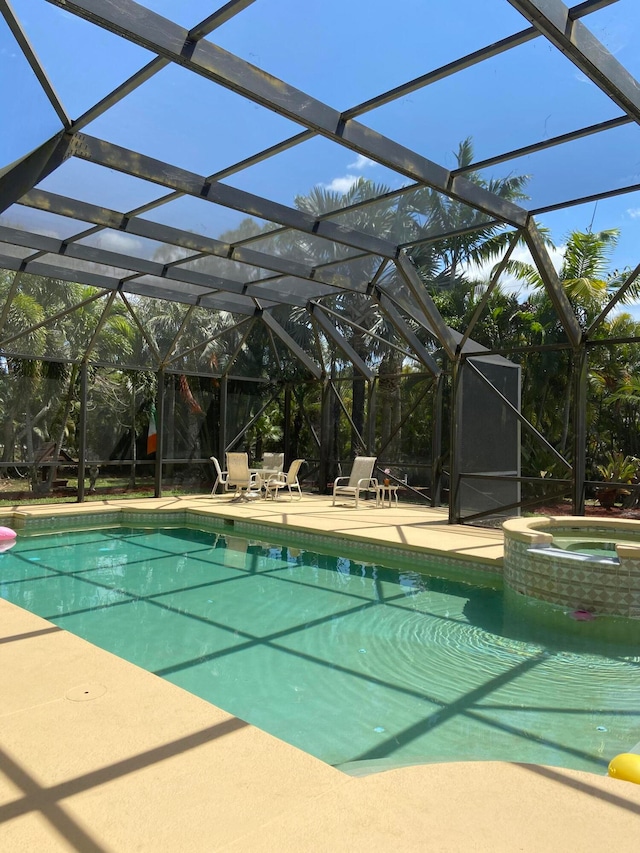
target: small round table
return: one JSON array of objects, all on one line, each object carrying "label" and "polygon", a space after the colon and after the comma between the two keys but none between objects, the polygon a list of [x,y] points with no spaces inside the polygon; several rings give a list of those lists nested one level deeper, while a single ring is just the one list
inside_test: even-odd
[{"label": "small round table", "polygon": [[398,502],[398,486],[393,484],[380,484],[377,486],[376,505],[384,507],[386,499],[388,507],[392,507],[392,499],[397,506]]}]

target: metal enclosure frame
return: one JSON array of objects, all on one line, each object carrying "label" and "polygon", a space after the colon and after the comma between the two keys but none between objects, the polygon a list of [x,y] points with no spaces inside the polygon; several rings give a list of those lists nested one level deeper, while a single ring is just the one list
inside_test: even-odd
[{"label": "metal enclosure frame", "polygon": [[[293,356],[304,376],[324,384],[323,433],[329,431],[327,403],[332,387],[331,367],[323,361],[321,346],[328,345],[366,381],[370,413],[375,411],[376,371],[340,330],[344,323],[371,340],[377,337],[367,328],[342,316],[331,307],[336,297],[363,299],[374,308],[398,337],[387,343],[400,357],[411,360],[433,376],[436,400],[441,400],[444,384],[442,355],[455,389],[460,368],[478,357],[500,354],[478,347],[470,337],[518,241],[526,243],[562,327],[573,364],[573,462],[569,465],[574,512],[584,512],[585,466],[586,359],[590,336],[638,275],[640,264],[590,329],[582,330],[557,273],[534,217],[550,208],[528,209],[498,195],[466,177],[475,171],[640,121],[640,85],[588,29],[588,16],[616,0],[586,0],[569,9],[559,0],[505,0],[528,20],[531,26],[341,112],[221,48],[210,39],[215,30],[250,7],[253,0],[230,0],[189,30],[130,0],[46,0],[53,5],[152,53],[154,58],[78,117],[69,115],[9,0],[0,0],[0,11],[60,123],[59,132],[0,172],[0,214],[15,205],[84,222],[84,228],[63,240],[0,221],[0,268],[16,273],[0,311],[0,349],[10,354],[15,336],[2,336],[22,275],[30,274],[97,287],[106,298],[103,320],[115,302],[124,306],[154,355],[160,420],[165,376],[174,372],[190,313],[186,314],[166,352],[160,352],[136,316],[135,299],[145,297],[230,314],[237,319],[230,328],[242,331],[237,347],[224,368],[201,371],[220,379],[221,430],[219,456],[233,439],[226,432],[226,388],[239,350],[255,323],[264,327],[276,355],[281,345]],[[318,216],[222,183],[227,178],[318,136],[384,166],[403,178],[405,185],[385,196],[403,200],[426,188],[481,215],[476,229],[496,224],[513,237],[465,334],[454,333],[441,315],[412,257],[416,247],[461,235],[457,229],[403,242],[366,232],[349,224],[348,214],[381,202],[381,195]],[[622,111],[623,115],[450,171],[360,122],[366,113],[538,38],[562,53]],[[87,126],[171,63],[298,124],[300,132],[214,174],[200,175],[85,133]],[[294,258],[264,249],[264,233],[230,243],[153,221],[144,215],[186,195],[265,220],[275,227],[267,236],[289,234],[321,240],[356,271],[351,277],[341,274],[338,261]],[[39,185],[71,157],[162,187],[163,195],[136,208],[116,210],[47,191]],[[167,263],[89,245],[84,240],[107,229],[155,241],[184,253]],[[294,312],[316,335],[316,356],[302,346],[282,321],[282,311]],[[234,261],[246,274],[244,280],[216,275],[193,266],[208,257]],[[462,520],[455,501],[462,473],[455,440],[450,462],[452,523]],[[432,502],[437,502],[441,484],[441,435],[434,436]],[[83,401],[87,396],[87,364],[99,363],[91,352],[100,324],[81,358]],[[162,426],[160,421],[155,494],[162,492]],[[80,437],[82,483],[77,500],[84,499],[84,419]],[[371,414],[361,439],[370,451],[374,438]],[[614,187],[598,195],[601,199],[638,188],[632,185]],[[320,447],[320,480],[328,476],[326,451]],[[552,207],[571,207],[588,199],[574,197]],[[285,379],[287,406],[291,405],[291,387]],[[488,393],[501,394],[487,379]],[[20,332],[20,336],[36,330],[36,323]],[[441,405],[434,420],[442,422]]]}]

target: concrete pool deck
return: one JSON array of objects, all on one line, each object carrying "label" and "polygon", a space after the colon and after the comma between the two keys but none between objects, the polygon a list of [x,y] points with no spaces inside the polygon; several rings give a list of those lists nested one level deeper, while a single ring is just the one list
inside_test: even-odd
[{"label": "concrete pool deck", "polygon": [[[7,602],[0,599],[0,850],[5,851],[114,851],[249,851],[473,851],[636,850],[640,819],[640,786],[578,771],[532,765],[486,762],[414,766],[361,777],[349,776],[176,687]],[[308,495],[301,501],[230,503],[228,495],[137,501],[113,501],[107,505],[151,510],[210,509],[216,516],[249,519],[393,544],[445,555],[499,562],[502,554],[502,531],[447,526],[445,512],[403,505],[389,509],[332,507],[330,499]],[[102,504],[55,506],[64,515],[90,512]],[[25,507],[29,515],[51,515],[53,506]]]}]

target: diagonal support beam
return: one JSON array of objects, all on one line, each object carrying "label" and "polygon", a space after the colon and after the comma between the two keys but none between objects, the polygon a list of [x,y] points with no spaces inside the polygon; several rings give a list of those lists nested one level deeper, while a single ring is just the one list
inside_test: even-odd
[{"label": "diagonal support beam", "polygon": [[41,252],[68,257],[91,264],[96,264],[123,269],[172,281],[191,284],[207,289],[218,289],[241,294],[246,290],[242,282],[226,279],[213,275],[179,268],[169,267],[157,262],[81,244],[67,244],[58,239],[35,234],[0,225],[0,242],[31,248]]},{"label": "diagonal support beam", "polygon": [[[228,358],[226,365],[222,371],[223,376],[228,377],[230,371],[246,342],[256,322],[256,313],[254,309],[254,312],[250,322],[246,324],[246,327]],[[248,424],[240,435],[244,434],[244,431],[249,428]],[[235,328],[236,330],[240,328],[239,323]]]},{"label": "diagonal support beam", "polygon": [[591,204],[605,199],[614,198],[625,194],[634,193],[640,190],[640,182],[612,189],[608,189],[604,191],[583,196],[567,198],[566,196],[556,203],[551,204],[532,209],[531,212],[532,217],[537,217],[554,211],[567,209],[571,207],[580,206],[587,204]]},{"label": "diagonal support beam", "polygon": [[572,471],[572,466],[534,426],[499,390],[482,372],[474,363],[472,359],[468,358],[464,362],[484,384],[503,404],[518,420],[554,457],[559,462],[564,465],[568,471]]},{"label": "diagonal support beam", "polygon": [[160,369],[163,361],[155,341],[145,327],[138,317],[136,311],[123,292],[119,290],[121,301],[122,301],[144,340],[145,340],[150,351],[156,359],[155,369]]},{"label": "diagonal support beam", "polygon": [[498,283],[520,238],[519,232],[515,232],[512,236],[507,250],[492,276],[488,286],[480,301],[477,305],[459,344],[460,349],[464,350],[465,345],[488,303],[491,295]]},{"label": "diagonal support beam", "polygon": [[0,345],[4,348],[10,343],[26,335],[32,334],[35,331],[48,325],[54,325],[56,321],[84,307],[105,297],[106,290],[101,291],[92,295],[78,303],[67,307],[60,311],[32,325],[17,332],[1,341]]},{"label": "diagonal support beam", "polygon": [[415,334],[406,323],[397,309],[385,293],[380,285],[379,289],[373,291],[372,296],[398,333],[406,342],[413,351],[415,355],[435,378],[439,377],[442,372],[438,364],[426,349]]},{"label": "diagonal support beam", "polygon": [[0,171],[0,213],[5,211],[28,191],[62,164],[68,157],[72,155],[75,144],[75,139],[62,131],[21,159],[6,167]]},{"label": "diagonal support beam", "polygon": [[509,0],[509,2],[561,51],[591,80],[603,91],[629,116],[640,123],[640,84],[588,29],[581,21],[572,19],[569,8],[560,0]]},{"label": "diagonal support beam", "polygon": [[93,106],[73,122],[73,129],[76,133],[95,120],[158,73],[169,64],[168,60],[156,57]]},{"label": "diagonal support beam", "polygon": [[[350,118],[378,108],[455,74],[535,39],[540,37],[541,33],[537,29],[530,27],[477,50],[376,96],[344,112],[342,117]],[[572,19],[584,16],[612,4],[618,0],[587,0],[568,10]]]},{"label": "diagonal support beam", "polygon": [[[326,316],[333,316],[340,322],[345,324],[359,332],[367,338],[373,341],[377,341],[387,349],[397,352],[404,358],[409,358],[415,360],[419,360],[416,354],[384,337],[361,325],[342,314],[327,307],[327,305],[315,302]],[[375,297],[372,297],[376,302]]]},{"label": "diagonal support beam", "polygon": [[[165,265],[158,262],[82,244],[70,243],[54,238],[0,225],[0,242],[32,249],[38,254],[21,261],[26,272],[33,264],[49,255],[69,257],[87,263],[87,271],[94,264],[126,270],[136,273],[125,280],[129,283],[140,276],[147,275],[181,284],[190,284],[208,291],[220,291],[264,299],[287,305],[306,306],[310,297],[296,295],[296,284],[308,289],[308,281],[291,276],[270,280],[258,286],[232,279],[223,278],[214,274],[196,270],[190,270],[178,265]],[[336,288],[318,283],[314,296],[324,296],[337,292]],[[167,299],[171,295],[168,290]]]},{"label": "diagonal support beam", "polygon": [[456,352],[456,342],[449,327],[445,323],[435,304],[429,295],[413,264],[403,251],[395,261],[396,268],[409,288],[414,298],[425,315],[430,326],[430,330],[444,348],[448,357],[453,360]]},{"label": "diagonal support beam", "polygon": [[353,365],[368,381],[372,381],[374,377],[373,373],[367,365],[354,349],[320,309],[315,305],[311,305],[308,310],[313,318],[324,332],[353,364]]},{"label": "diagonal support beam", "polygon": [[73,153],[79,158],[202,199],[270,221],[276,222],[357,249],[393,259],[397,253],[396,246],[389,241],[366,234],[344,225],[318,219],[301,211],[221,183],[211,183],[205,177],[130,150],[84,134],[79,134],[75,137],[76,145]]},{"label": "diagonal support beam", "polygon": [[89,360],[101,332],[107,320],[114,302],[120,291],[119,288],[112,291],[108,296],[102,312],[94,329],[90,340],[86,346],[82,361],[86,364]]},{"label": "diagonal support beam", "polygon": [[[97,118],[168,65],[170,60],[160,57],[156,57],[148,63],[73,122],[73,130],[78,131]],[[256,0],[232,0],[208,17],[189,32],[189,37],[193,42],[203,38],[254,2]]]},{"label": "diagonal support beam", "polygon": [[352,415],[349,411],[340,393],[333,380],[330,380],[329,385],[339,405],[349,424],[350,428],[355,435],[358,442],[362,447],[366,447],[366,443],[360,431],[355,424]]},{"label": "diagonal support beam", "polygon": [[263,322],[287,347],[304,365],[316,379],[320,379],[322,375],[322,371],[318,366],[273,317],[269,312],[265,311],[260,315]]},{"label": "diagonal support beam", "polygon": [[203,339],[194,345],[178,352],[174,355],[169,356],[169,352],[164,356],[163,363],[165,367],[170,367],[172,363],[176,362],[193,353],[203,350],[205,346],[222,337],[238,330],[248,323],[253,323],[254,315],[245,317],[228,328],[222,329],[211,335]]},{"label": "diagonal support beam", "polygon": [[53,4],[76,14],[221,85],[283,116],[395,171],[512,225],[525,226],[528,216],[524,209],[461,177],[452,177],[448,170],[393,141],[354,120],[347,120],[336,110],[206,40],[195,43],[189,37],[188,31],[131,0],[119,0],[118,4],[95,0],[48,0]]},{"label": "diagonal support beam", "polygon": [[19,204],[32,208],[46,211],[102,227],[120,231],[136,236],[176,246],[198,253],[207,254],[235,261],[245,265],[267,269],[283,274],[311,280],[315,278],[315,268],[311,265],[271,255],[243,247],[234,248],[231,244],[184,230],[136,217],[130,217],[121,212],[80,201],[42,190],[35,189],[25,194],[20,200]]},{"label": "diagonal support beam", "polygon": [[190,39],[194,41],[198,41],[208,35],[216,29],[253,4],[257,0],[231,0],[219,8],[200,23],[190,30],[189,35]]},{"label": "diagonal support beam", "polygon": [[586,337],[591,338],[593,334],[602,324],[610,312],[629,290],[640,274],[640,264],[638,264],[630,274],[615,294],[597,317],[593,321],[587,330]]},{"label": "diagonal support beam", "polygon": [[0,0],[0,10],[31,68],[63,126],[68,129],[71,125],[71,119],[67,114],[61,101],[55,90],[27,36],[7,0]]},{"label": "diagonal support beam", "polygon": [[579,346],[582,338],[582,332],[572,307],[567,296],[534,220],[531,220],[527,228],[522,232],[532,257],[569,340],[573,347]]},{"label": "diagonal support beam", "polygon": [[118,286],[120,282],[117,277],[104,275],[84,270],[72,269],[40,261],[25,262],[15,256],[3,254],[0,246],[0,269],[19,271],[29,274],[87,285],[103,289],[110,290]]}]

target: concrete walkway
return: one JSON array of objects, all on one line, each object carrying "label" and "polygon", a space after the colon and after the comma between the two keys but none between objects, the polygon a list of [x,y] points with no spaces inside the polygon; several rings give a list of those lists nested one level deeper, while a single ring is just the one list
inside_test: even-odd
[{"label": "concrete walkway", "polygon": [[54,513],[64,515],[92,514],[117,507],[152,512],[175,512],[189,510],[223,519],[238,519],[278,527],[285,527],[301,532],[331,535],[363,542],[397,547],[428,554],[444,555],[481,564],[481,568],[499,570],[503,554],[503,535],[500,529],[485,529],[447,524],[447,510],[401,503],[392,507],[376,507],[375,501],[361,501],[357,509],[350,503],[332,505],[331,499],[324,496],[304,495],[302,500],[291,501],[282,497],[277,501],[270,500],[234,501],[228,493],[214,496],[170,497],[159,499],[107,501],[94,501],[81,504],[61,504],[54,508],[50,505],[35,505],[15,508],[26,517],[46,517]]},{"label": "concrete walkway", "polygon": [[[636,851],[640,825],[640,786],[590,774],[538,766],[485,762],[418,766],[357,778],[348,776],[209,704],[19,608],[0,599],[0,849],[5,853],[33,851],[152,851],[156,853],[179,851],[409,851]],[[197,507],[233,518],[249,518],[311,530],[321,530],[443,553],[500,562],[501,532],[448,527],[443,514],[405,506],[389,509],[332,507],[325,497],[298,502],[230,504],[227,497],[134,502],[147,509]],[[61,513],[90,512],[96,505],[65,505]],[[50,506],[29,508],[27,512],[48,515],[53,510]]]}]

